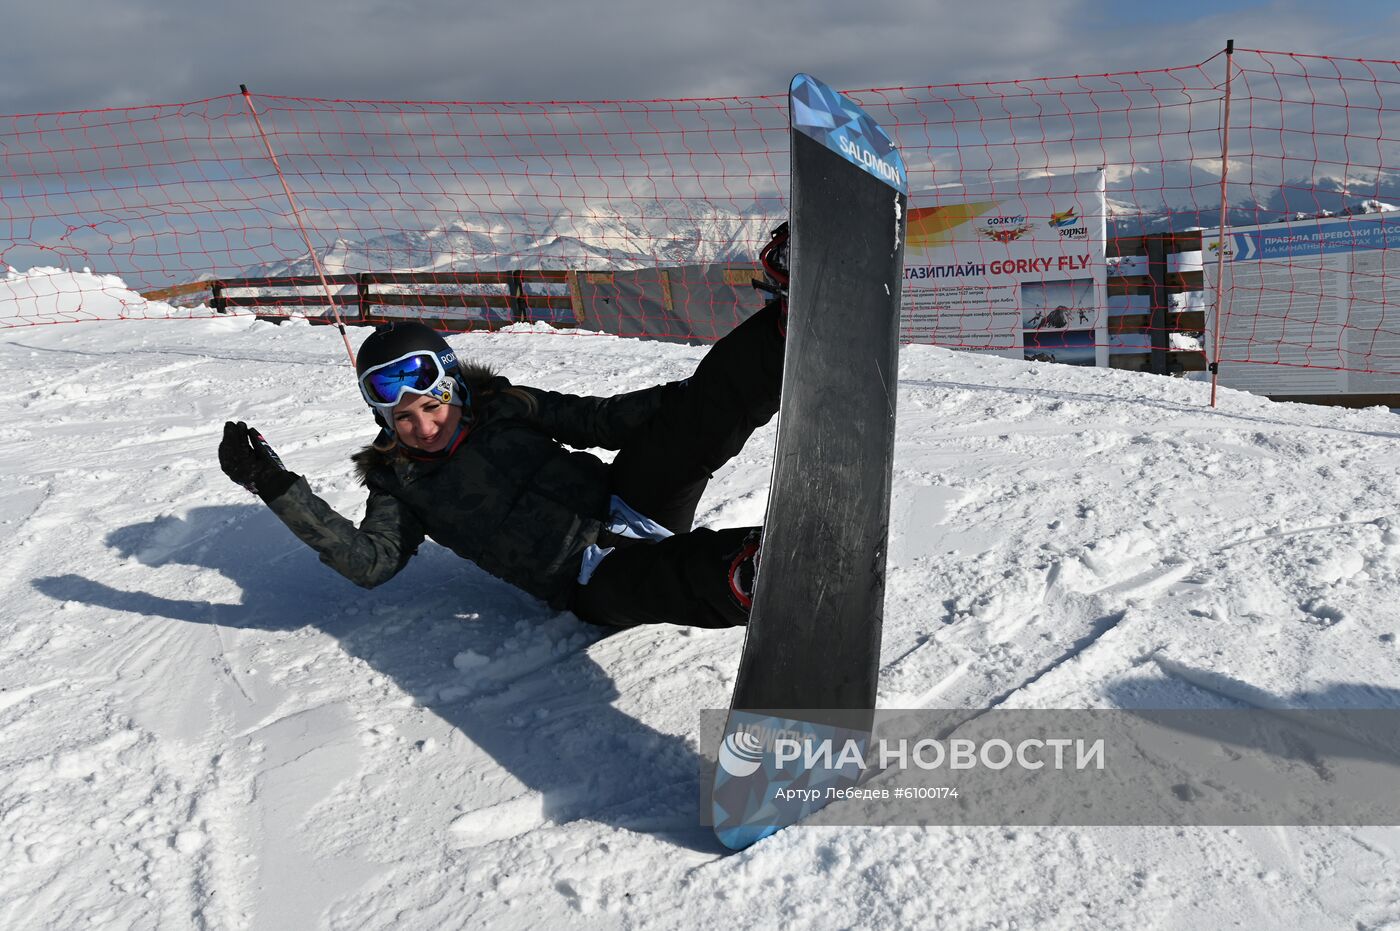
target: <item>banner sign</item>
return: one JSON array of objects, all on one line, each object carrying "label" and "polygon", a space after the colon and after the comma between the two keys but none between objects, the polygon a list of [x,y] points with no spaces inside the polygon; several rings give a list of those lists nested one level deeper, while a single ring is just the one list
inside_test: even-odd
[{"label": "banner sign", "polygon": [[905,261],[903,337],[907,340],[1012,357],[1084,365],[1107,365],[1107,325],[1104,173],[1015,181],[1015,192],[1002,195],[991,189],[978,196],[961,187],[911,195]]},{"label": "banner sign", "polygon": [[1395,394],[1400,391],[1400,307],[1391,309],[1388,291],[1394,275],[1388,270],[1389,250],[1400,246],[1400,212],[1319,218],[1227,229],[1223,240],[1218,230],[1204,230],[1206,294],[1215,292],[1219,248],[1225,242],[1222,280],[1225,311],[1218,316],[1210,306],[1207,317],[1208,331],[1219,336],[1219,384],[1276,397],[1298,396]]}]

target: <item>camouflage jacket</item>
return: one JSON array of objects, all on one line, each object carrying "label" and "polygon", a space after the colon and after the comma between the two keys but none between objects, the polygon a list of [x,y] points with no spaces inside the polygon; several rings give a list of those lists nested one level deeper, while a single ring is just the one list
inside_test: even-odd
[{"label": "camouflage jacket", "polygon": [[267,503],[279,518],[328,565],[355,583],[369,589],[395,576],[427,536],[494,575],[562,609],[575,585],[584,550],[595,541],[608,516],[610,498],[608,466],[594,455],[563,447],[617,449],[658,411],[670,386],[665,385],[608,398],[582,397],[511,385],[484,369],[463,369],[472,388],[472,424],[469,434],[452,455],[440,460],[414,460],[395,450],[385,453],[370,445],[352,458],[369,493],[364,517],[358,528],[314,494],[304,478],[298,478],[286,492]]}]

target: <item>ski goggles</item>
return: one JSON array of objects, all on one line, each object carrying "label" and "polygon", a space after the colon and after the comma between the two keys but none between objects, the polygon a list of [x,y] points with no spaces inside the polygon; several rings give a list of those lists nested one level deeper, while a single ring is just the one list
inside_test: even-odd
[{"label": "ski goggles", "polygon": [[366,401],[374,407],[391,408],[397,405],[405,393],[424,395],[445,391],[446,397],[439,399],[450,403],[452,379],[447,368],[456,364],[455,353],[449,351],[441,357],[432,351],[419,350],[369,369],[359,379],[360,388]]}]

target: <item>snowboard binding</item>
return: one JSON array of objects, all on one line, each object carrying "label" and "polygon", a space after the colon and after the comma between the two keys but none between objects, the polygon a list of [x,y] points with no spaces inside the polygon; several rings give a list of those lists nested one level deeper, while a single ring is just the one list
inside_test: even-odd
[{"label": "snowboard binding", "polygon": [[754,278],[752,284],[754,288],[768,293],[780,303],[780,328],[785,335],[787,316],[787,306],[789,279],[789,224],[785,221],[771,232],[769,241],[760,251],[759,258],[764,274],[762,279]]},{"label": "snowboard binding", "polygon": [[761,535],[757,530],[749,534],[738,552],[731,560],[728,575],[729,593],[736,603],[746,611],[751,610],[761,559]]}]

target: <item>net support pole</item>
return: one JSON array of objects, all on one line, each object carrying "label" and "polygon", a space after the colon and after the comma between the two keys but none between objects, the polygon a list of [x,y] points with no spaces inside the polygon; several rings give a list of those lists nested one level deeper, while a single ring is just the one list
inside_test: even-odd
[{"label": "net support pole", "polygon": [[355,364],[355,355],[336,301],[329,285],[324,269],[307,232],[301,216],[301,212],[292,191],[283,174],[276,154],[265,131],[246,85],[240,85],[240,90],[272,164],[280,181],[289,204],[292,217],[308,250],[309,255],[317,276],[320,280],[352,366]]},{"label": "net support pole", "polygon": [[1229,139],[1234,40],[1229,39],[1225,49],[1225,78],[1222,123],[1219,236],[1216,259],[1215,308],[1211,355],[1209,365],[1211,377],[1210,407],[1217,407],[1220,336],[1223,328],[1226,311],[1223,301],[1224,292],[1223,281],[1224,260],[1227,246],[1226,229],[1228,205],[1227,183],[1229,160]]}]

